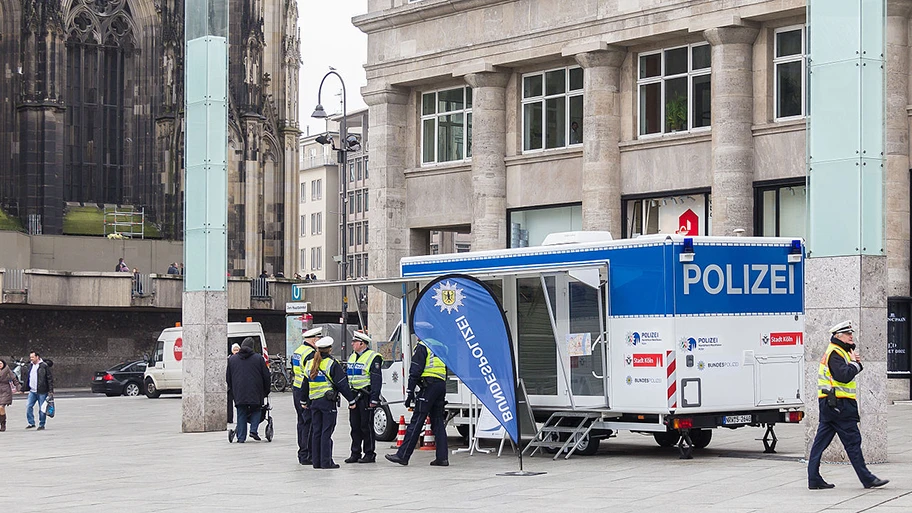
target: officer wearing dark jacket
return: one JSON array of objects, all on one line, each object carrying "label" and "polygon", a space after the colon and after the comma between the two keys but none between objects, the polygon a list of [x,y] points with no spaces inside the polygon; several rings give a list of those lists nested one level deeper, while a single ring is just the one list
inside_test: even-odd
[{"label": "officer wearing dark jacket", "polygon": [[866,466],[861,448],[861,436],[858,426],[860,419],[858,411],[856,375],[863,369],[854,341],[854,330],[852,322],[848,320],[833,326],[829,331],[831,335],[830,343],[819,365],[818,382],[819,423],[816,436],[808,460],[808,489],[827,489],[836,487],[823,479],[819,471],[822,454],[837,433],[841,441],[858,477],[865,488],[873,488],[885,485],[890,480],[879,479],[870,472]]},{"label": "officer wearing dark jacket", "polygon": [[372,427],[374,410],[380,403],[380,393],[382,386],[382,356],[368,347],[371,341],[369,335],[357,330],[353,335],[352,347],[354,351],[350,356],[347,367],[347,372],[350,386],[356,395],[355,404],[350,407],[350,422],[352,443],[351,448],[351,456],[344,463],[374,463],[376,459],[374,433]]},{"label": "officer wearing dark jacket", "polygon": [[415,448],[426,418],[430,416],[431,428],[436,442],[436,459],[431,462],[431,466],[448,466],[448,452],[445,422],[446,367],[440,359],[432,353],[424,343],[419,341],[412,355],[405,406],[409,407],[416,402],[415,389],[416,385],[420,385],[420,390],[416,405],[403,441],[396,454],[384,456],[387,460],[407,466],[409,459]]},{"label": "officer wearing dark jacket", "polygon": [[237,421],[236,434],[238,443],[245,443],[247,435],[247,425],[250,424],[250,437],[255,440],[260,440],[257,430],[260,423],[264,398],[270,393],[270,376],[263,356],[254,351],[254,339],[248,336],[242,342],[240,351],[228,359],[226,378],[228,386],[232,391],[237,412]]},{"label": "officer wearing dark jacket", "polygon": [[305,378],[303,389],[308,400],[307,408],[311,410],[312,420],[311,457],[314,468],[334,469],[340,466],[332,461],[332,436],[337,420],[337,407],[340,394],[346,398],[351,406],[354,402],[354,394],[349,386],[345,372],[330,354],[334,340],[330,337],[323,337],[316,343],[317,351],[305,365]]},{"label": "officer wearing dark jacket", "polygon": [[307,401],[303,388],[305,377],[304,365],[314,356],[316,341],[322,337],[322,327],[305,330],[302,334],[304,341],[293,353],[291,360],[294,376],[292,392],[297,421],[298,460],[301,465],[312,465],[310,446],[312,419],[310,410],[304,408]]}]

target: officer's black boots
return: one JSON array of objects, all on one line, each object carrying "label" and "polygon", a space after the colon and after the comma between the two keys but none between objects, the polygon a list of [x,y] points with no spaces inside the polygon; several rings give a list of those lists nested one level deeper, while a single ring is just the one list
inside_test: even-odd
[{"label": "officer's black boots", "polygon": [[449,465],[448,460],[436,460],[436,459],[430,462],[431,467],[432,466],[441,466],[445,467]]},{"label": "officer's black boots", "polygon": [[828,483],[824,481],[820,481],[819,483],[809,484],[808,488],[812,490],[817,489],[830,489],[835,488],[835,485]]},{"label": "officer's black boots", "polygon": [[343,461],[348,464],[351,463],[358,463],[361,458],[360,454],[353,454],[348,458]]},{"label": "officer's black boots", "polygon": [[369,454],[371,455],[366,455],[362,457],[358,460],[358,463],[375,463],[376,459],[376,455],[374,454]]},{"label": "officer's black boots", "polygon": [[408,461],[399,457],[398,455],[394,454],[388,454],[384,456],[387,460],[404,466],[408,465]]},{"label": "officer's black boots", "polygon": [[870,483],[864,486],[864,488],[875,488],[883,486],[890,482],[888,481],[890,480],[877,478],[875,476],[875,479]]}]

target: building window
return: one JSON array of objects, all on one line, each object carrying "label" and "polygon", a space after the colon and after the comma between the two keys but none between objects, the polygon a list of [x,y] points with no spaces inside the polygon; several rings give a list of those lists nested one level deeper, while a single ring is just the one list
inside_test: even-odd
[{"label": "building window", "polygon": [[349,182],[353,182],[355,180],[354,161],[352,160],[348,162],[349,174]]},{"label": "building window", "polygon": [[580,204],[573,205],[519,209],[508,211],[508,218],[510,225],[510,248],[516,247],[539,246],[547,235],[557,232],[578,231],[582,229],[582,208]]},{"label": "building window", "polygon": [[359,223],[356,230],[356,244],[359,244],[358,245],[362,244],[362,234],[363,228],[361,224]]},{"label": "building window", "polygon": [[311,270],[320,270],[322,267],[322,247],[315,247],[311,249]]},{"label": "building window", "polygon": [[355,212],[354,208],[355,210],[354,192],[349,192],[348,194],[349,214],[354,214]]},{"label": "building window", "polygon": [[362,255],[358,254],[360,255],[356,255],[355,262],[356,260],[355,269],[355,276],[357,277],[361,277],[362,275]]},{"label": "building window", "polygon": [[807,188],[805,180],[803,178],[796,180],[784,180],[769,182],[755,183],[755,203],[754,207],[755,217],[754,234],[758,236],[799,237],[804,238],[806,234],[806,220]]},{"label": "building window", "polygon": [[805,115],[804,104],[806,82],[805,77],[805,40],[803,27],[799,26],[779,29],[775,31],[774,58],[773,62],[775,70],[774,85],[774,94],[775,116],[776,120],[801,117]]},{"label": "building window", "polygon": [[583,115],[583,71],[579,66],[546,71],[538,73],[523,75],[522,102],[523,134],[523,151],[556,148],[582,143]]},{"label": "building window", "polygon": [[366,158],[364,158],[364,178],[366,181],[369,177],[368,170],[368,159]]},{"label": "building window", "polygon": [[300,203],[306,203],[307,191],[307,186],[306,182],[300,184]]},{"label": "building window", "polygon": [[638,76],[639,132],[641,136],[669,133],[709,127],[711,123],[711,47],[706,43],[701,43],[653,52],[639,54]]},{"label": "building window", "polygon": [[363,224],[364,238],[364,245],[368,244],[368,222],[364,222]]},{"label": "building window", "polygon": [[435,255],[439,254],[439,244],[435,243],[434,243],[430,245],[430,253],[431,255]]},{"label": "building window", "polygon": [[300,251],[300,268],[302,271],[307,268],[306,267],[306,248],[302,248]]},{"label": "building window", "polygon": [[356,212],[362,212],[362,199],[363,193],[359,190],[356,194],[356,201],[357,205],[356,208]]},{"label": "building window", "polygon": [[362,175],[362,159],[358,159],[356,163],[356,179],[358,180],[362,180],[363,176]]},{"label": "building window", "polygon": [[316,201],[322,199],[322,179],[318,179],[311,182],[311,192],[312,200]]},{"label": "building window", "polygon": [[472,90],[469,86],[445,90],[422,94],[421,115],[422,131],[421,144],[422,164],[429,164],[463,160],[471,157],[472,99]]},{"label": "building window", "polygon": [[456,243],[456,252],[458,253],[462,253],[469,252],[470,250],[470,244],[466,243]]},{"label": "building window", "polygon": [[635,237],[640,235],[659,234],[708,235],[711,227],[711,196],[708,190],[693,191],[692,190],[661,193],[647,197],[622,198],[622,238]]},{"label": "building window", "polygon": [[322,212],[321,212],[311,214],[311,235],[317,235],[322,234]]},{"label": "building window", "polygon": [[300,235],[301,237],[305,237],[307,232],[306,227],[307,223],[306,222],[306,215],[301,215],[300,218]]},{"label": "building window", "polygon": [[348,227],[348,236],[347,245],[351,246],[352,245],[354,244],[355,230],[354,224],[349,224]]}]

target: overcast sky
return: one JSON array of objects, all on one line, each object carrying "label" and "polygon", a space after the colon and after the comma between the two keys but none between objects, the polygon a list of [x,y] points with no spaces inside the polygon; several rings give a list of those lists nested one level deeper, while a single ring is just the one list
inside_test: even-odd
[{"label": "overcast sky", "polygon": [[[363,65],[366,60],[367,36],[351,24],[351,17],[367,13],[367,0],[298,0],[302,63],[300,81],[300,118],[302,131],[306,134],[309,126],[311,134],[323,131],[326,123],[310,117],[317,102],[317,95],[321,80],[331,65],[344,78],[347,96],[347,108],[349,112],[365,107],[360,95],[360,88],[367,84]],[[332,76],[326,79],[321,100],[326,112],[330,114],[341,112],[340,83],[336,77]]]}]

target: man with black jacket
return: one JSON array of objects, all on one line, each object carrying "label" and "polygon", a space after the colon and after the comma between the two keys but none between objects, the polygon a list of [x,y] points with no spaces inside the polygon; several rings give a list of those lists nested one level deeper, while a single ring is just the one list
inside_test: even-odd
[{"label": "man with black jacket", "polygon": [[861,436],[858,426],[860,419],[857,402],[857,388],[856,377],[863,369],[860,356],[854,342],[854,329],[850,319],[830,328],[831,340],[819,365],[818,382],[819,423],[816,436],[808,460],[808,489],[830,489],[836,486],[823,480],[819,470],[822,454],[837,433],[842,443],[858,477],[865,488],[874,488],[883,486],[889,482],[873,475],[866,466],[861,448]]},{"label": "man with black jacket", "polygon": [[227,383],[233,394],[237,413],[236,435],[238,443],[245,443],[247,436],[247,423],[250,425],[250,437],[255,440],[260,440],[257,430],[260,423],[264,398],[270,393],[270,377],[264,358],[254,351],[254,339],[248,336],[242,342],[240,351],[229,358],[227,367],[226,378]]},{"label": "man with black jacket", "polygon": [[34,407],[36,403],[39,405],[39,421],[38,430],[44,430],[46,422],[47,416],[45,412],[41,411],[40,405],[45,403],[54,393],[53,378],[50,368],[52,364],[41,359],[40,355],[35,351],[30,353],[31,365],[28,372],[23,379],[23,391],[28,391],[28,399],[26,411],[26,415],[28,424],[25,429],[30,429],[35,428]]}]

